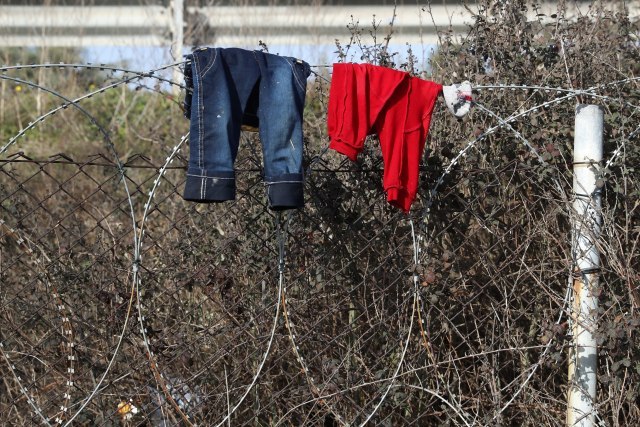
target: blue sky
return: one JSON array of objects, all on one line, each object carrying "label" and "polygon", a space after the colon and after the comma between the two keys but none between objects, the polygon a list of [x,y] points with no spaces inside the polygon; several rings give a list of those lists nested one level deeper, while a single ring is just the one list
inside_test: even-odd
[{"label": "blue sky", "polygon": [[[129,68],[142,71],[153,69],[173,62],[168,48],[143,46],[137,47],[109,46],[92,46],[84,49],[84,57],[87,62],[96,63],[114,64],[126,62]],[[331,64],[337,60],[336,45],[315,45],[311,46],[299,45],[268,45],[271,53],[300,58],[312,65],[318,65]],[[433,47],[428,45],[425,49],[421,46],[414,46],[414,54],[422,61],[426,61]],[[407,46],[400,44],[390,44],[390,51],[399,52],[402,60],[406,56]],[[360,58],[361,52],[354,46],[350,51],[347,59],[352,62],[362,62]],[[252,48],[258,49],[258,45]]]},{"label": "blue sky", "polygon": [[[83,49],[85,62],[108,64],[112,65],[126,63],[127,68],[137,71],[146,71],[159,68],[174,62],[170,55],[168,47],[156,47],[144,46],[134,47],[112,46],[94,46]],[[269,52],[286,56],[290,56],[302,59],[314,66],[330,65],[337,61],[336,46],[332,45],[315,45],[311,46],[299,45],[269,45]],[[427,58],[436,46],[413,46],[414,53],[422,64],[426,64]],[[400,62],[406,58],[407,46],[399,44],[390,44],[389,48],[391,52],[399,52],[395,59]],[[352,47],[347,58],[351,62],[363,62],[360,57],[362,53],[357,47]],[[135,85],[141,84],[150,87],[155,87],[158,81],[154,79],[136,80]],[[161,74],[164,78],[172,79],[172,71],[169,69]],[[162,91],[169,91],[171,85],[164,83],[159,86]],[[182,76],[176,76],[177,82],[183,84]],[[427,65],[419,65],[418,69],[425,69]],[[314,68],[318,73],[326,68]],[[245,48],[258,49],[258,46]]]}]

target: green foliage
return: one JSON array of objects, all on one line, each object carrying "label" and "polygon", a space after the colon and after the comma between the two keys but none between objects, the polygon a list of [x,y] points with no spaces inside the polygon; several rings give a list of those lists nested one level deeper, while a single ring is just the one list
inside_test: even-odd
[{"label": "green foliage", "polygon": [[[128,156],[138,152],[154,151],[150,147],[163,141],[179,138],[178,134],[186,133],[187,125],[180,115],[175,113],[178,104],[170,95],[153,87],[147,89],[134,75],[97,67],[70,67],[60,68],[53,66],[22,68],[18,70],[9,70],[0,87],[0,140],[7,142],[44,114],[65,104],[56,114],[57,120],[45,120],[21,137],[20,150],[29,156],[41,157],[64,152],[80,158],[100,152],[111,155],[112,151],[108,147],[111,142],[118,153]],[[83,64],[78,51],[64,49],[30,50],[9,49],[0,53],[6,64]],[[124,78],[128,78],[130,83],[111,86]],[[70,102],[78,98],[82,98],[76,109]],[[110,89],[101,93],[102,88]]]}]

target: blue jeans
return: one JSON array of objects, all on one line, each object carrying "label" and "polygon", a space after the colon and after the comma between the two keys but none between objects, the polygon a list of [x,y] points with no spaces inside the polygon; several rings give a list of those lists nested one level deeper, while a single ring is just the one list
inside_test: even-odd
[{"label": "blue jeans", "polygon": [[264,177],[270,209],[276,210],[303,207],[303,172],[302,168],[303,140],[302,124],[306,90],[306,80],[311,70],[307,63],[294,58],[234,48],[200,48],[188,56],[192,64],[186,67],[185,76],[186,85],[194,91],[185,98],[185,113],[190,120],[190,157],[183,199],[199,202],[218,202],[235,199],[236,190],[234,164],[237,154],[242,124],[258,128],[263,152]]}]

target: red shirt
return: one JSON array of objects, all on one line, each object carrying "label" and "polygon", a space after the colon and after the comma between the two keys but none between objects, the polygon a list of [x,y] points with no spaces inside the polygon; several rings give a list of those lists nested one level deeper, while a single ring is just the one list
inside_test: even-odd
[{"label": "red shirt", "polygon": [[432,114],[436,98],[442,90],[442,85],[412,76],[405,72],[368,64],[337,63],[333,65],[333,73],[331,85],[328,112],[328,132],[331,140],[330,147],[355,161],[358,153],[362,150],[366,135],[376,133],[380,141],[384,165],[383,184],[389,203],[407,212],[416,196],[418,187],[419,165],[428,133]]}]

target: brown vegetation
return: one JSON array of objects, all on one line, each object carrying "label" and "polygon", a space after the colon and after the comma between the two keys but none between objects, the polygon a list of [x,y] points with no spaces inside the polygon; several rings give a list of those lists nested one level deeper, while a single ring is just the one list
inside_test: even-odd
[{"label": "brown vegetation", "polygon": [[[556,15],[525,19],[530,3],[485,1],[467,37],[459,44],[442,28],[441,42],[428,70],[417,70],[409,49],[404,62],[385,48],[386,39],[375,45],[352,24],[353,40],[337,49],[363,49],[363,60],[399,68],[445,84],[467,79],[475,83],[479,107],[465,121],[456,121],[440,103],[434,116],[423,165],[420,196],[409,217],[386,205],[381,185],[381,157],[375,137],[355,165],[325,150],[326,72],[310,81],[305,128],[307,165],[305,210],[280,215],[267,210],[260,172],[261,158],[257,135],[244,133],[238,164],[239,200],[221,205],[195,205],[181,200],[187,146],[179,143],[189,127],[174,99],[131,74],[99,68],[65,69],[36,69],[2,70],[0,146],[13,142],[0,156],[0,421],[13,425],[49,424],[75,416],[74,425],[217,425],[230,413],[232,425],[384,425],[497,425],[552,426],[564,424],[571,278],[574,265],[570,249],[572,129],[576,103],[596,103],[605,107],[605,166],[601,170],[604,224],[599,246],[603,256],[599,318],[598,416],[607,426],[634,425],[640,417],[639,289],[640,198],[638,128],[638,28],[616,2],[612,11],[596,4],[579,19],[565,19],[561,2]],[[37,82],[71,99],[128,78],[132,79],[38,120],[42,114],[67,101],[24,83]]]}]

